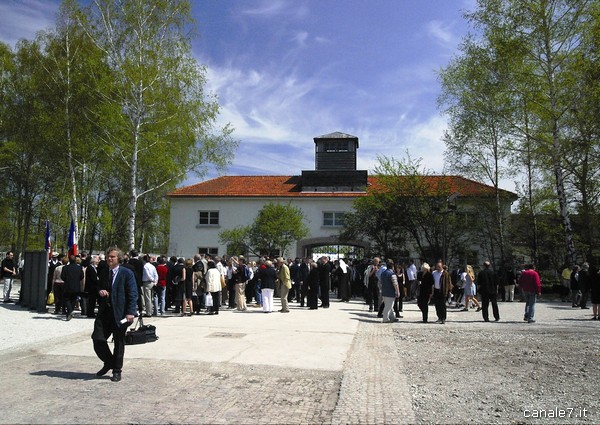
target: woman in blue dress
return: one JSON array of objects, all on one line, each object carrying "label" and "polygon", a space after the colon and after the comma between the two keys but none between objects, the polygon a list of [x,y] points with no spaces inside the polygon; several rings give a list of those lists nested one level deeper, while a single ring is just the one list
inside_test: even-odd
[{"label": "woman in blue dress", "polygon": [[463,282],[464,286],[464,290],[465,306],[462,311],[468,311],[470,306],[471,300],[477,307],[477,311],[481,311],[481,307],[476,297],[476,290],[474,273],[473,269],[471,265],[466,265],[466,271],[462,273],[461,278]]}]

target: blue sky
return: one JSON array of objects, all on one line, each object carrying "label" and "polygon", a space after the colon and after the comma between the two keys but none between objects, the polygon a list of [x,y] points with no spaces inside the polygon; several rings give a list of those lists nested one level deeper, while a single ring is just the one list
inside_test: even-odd
[{"label": "blue sky", "polygon": [[[446,123],[435,102],[441,89],[436,72],[456,54],[458,45],[468,29],[462,13],[475,7],[475,0],[200,0],[192,2],[199,33],[193,44],[194,54],[207,68],[209,89],[218,95],[222,109],[220,122],[230,122],[235,129],[234,137],[241,142],[233,164],[226,174],[238,175],[259,174],[290,175],[314,168],[314,137],[336,131],[352,134],[359,137],[358,168],[370,170],[375,166],[377,155],[401,158],[408,152],[414,158],[422,158],[425,166],[440,174],[444,167],[444,145],[441,139]],[[20,38],[32,38],[36,31],[52,26],[59,2],[35,0],[0,0],[0,40],[13,45]],[[197,178],[190,177],[187,183],[197,182]]]}]

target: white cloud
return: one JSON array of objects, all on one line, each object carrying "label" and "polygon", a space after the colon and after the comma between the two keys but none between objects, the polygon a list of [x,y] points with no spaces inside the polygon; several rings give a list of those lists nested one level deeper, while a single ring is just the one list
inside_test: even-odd
[{"label": "white cloud", "polygon": [[6,43],[13,46],[21,39],[33,39],[38,31],[48,29],[54,26],[55,16],[59,6],[58,2],[37,0],[23,0],[21,1],[8,1],[0,2],[0,39]]},{"label": "white cloud", "polygon": [[304,31],[297,31],[292,38],[292,41],[296,42],[299,46],[303,47],[306,46],[306,42],[309,36],[308,32]]},{"label": "white cloud", "polygon": [[241,140],[258,140],[275,145],[288,142],[297,142],[304,139],[307,131],[311,131],[306,124],[306,118],[314,116],[317,112],[312,104],[310,93],[317,89],[319,82],[313,79],[298,80],[289,70],[273,74],[266,71],[249,70],[245,71],[233,68],[208,67],[208,88],[218,94],[222,109],[220,120],[231,123],[235,129],[235,137]]},{"label": "white cloud", "polygon": [[427,22],[427,30],[429,35],[440,42],[443,45],[449,45],[453,47],[457,44],[457,39],[453,32],[453,24],[444,23],[444,22],[436,20]]},{"label": "white cloud", "polygon": [[244,15],[261,18],[267,18],[267,19],[284,16],[287,16],[295,18],[302,18],[308,15],[309,12],[307,7],[299,1],[275,0],[264,0],[257,3],[256,6],[243,9],[239,12]]},{"label": "white cloud", "polygon": [[405,115],[401,114],[398,119],[396,126],[385,127],[375,125],[356,129],[354,134],[359,137],[360,147],[358,155],[358,168],[372,170],[376,164],[378,156],[392,157],[397,159],[406,158],[407,154],[414,160],[421,158],[424,166],[435,174],[442,174],[444,166],[444,153],[445,147],[442,140],[443,133],[447,125],[445,117],[435,114],[425,118],[424,120],[408,119]]}]

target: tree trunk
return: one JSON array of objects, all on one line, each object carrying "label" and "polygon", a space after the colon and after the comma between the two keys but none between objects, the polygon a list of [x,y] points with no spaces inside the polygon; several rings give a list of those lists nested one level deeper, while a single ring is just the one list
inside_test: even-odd
[{"label": "tree trunk", "polygon": [[129,249],[133,250],[135,246],[135,232],[136,212],[138,196],[137,185],[138,157],[139,135],[139,123],[136,123],[135,129],[133,137],[134,141],[133,146],[130,173],[130,187],[131,185],[129,200],[128,238]]}]

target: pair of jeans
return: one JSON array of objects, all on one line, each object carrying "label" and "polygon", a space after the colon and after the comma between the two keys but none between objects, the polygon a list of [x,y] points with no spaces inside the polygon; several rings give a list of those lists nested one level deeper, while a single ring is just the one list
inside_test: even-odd
[{"label": "pair of jeans", "polygon": [[257,280],[255,283],[255,298],[256,302],[258,305],[262,305],[262,299],[261,286],[261,282]]},{"label": "pair of jeans", "polygon": [[13,281],[14,279],[11,277],[6,277],[2,280],[4,280],[3,299],[6,303],[10,298],[10,293],[12,289]]},{"label": "pair of jeans", "polygon": [[524,318],[529,321],[530,320],[534,320],[535,312],[535,306],[537,298],[537,293],[533,292],[523,291],[523,295],[525,299],[525,309]]},{"label": "pair of jeans", "polygon": [[157,285],[153,288],[155,295],[153,298],[154,306],[154,315],[161,314],[165,314],[165,305],[166,287]]}]

